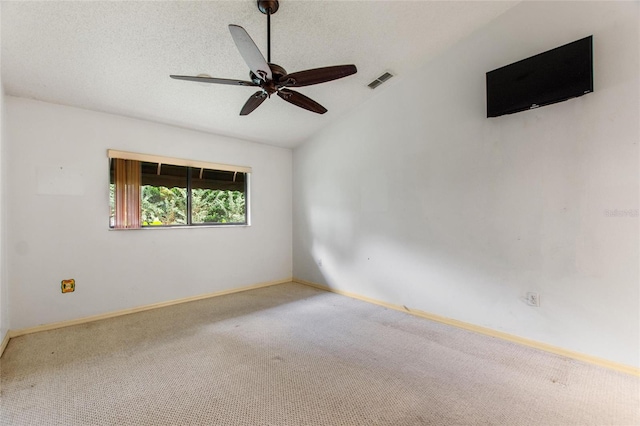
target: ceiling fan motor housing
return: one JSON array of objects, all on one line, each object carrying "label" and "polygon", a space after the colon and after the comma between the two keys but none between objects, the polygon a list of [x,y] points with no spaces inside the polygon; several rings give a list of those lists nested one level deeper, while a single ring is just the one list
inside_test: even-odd
[{"label": "ceiling fan motor housing", "polygon": [[[269,94],[273,94],[276,90],[276,86],[287,73],[285,69],[277,64],[269,63],[272,74],[273,79],[269,81],[265,81],[259,77],[250,70],[250,77],[253,82],[261,87],[266,90]],[[273,91],[270,90],[270,86],[273,86]]]}]

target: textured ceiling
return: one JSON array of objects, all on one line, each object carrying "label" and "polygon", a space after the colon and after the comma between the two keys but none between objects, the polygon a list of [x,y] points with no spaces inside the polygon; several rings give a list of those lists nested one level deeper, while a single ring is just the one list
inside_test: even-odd
[{"label": "textured ceiling", "polygon": [[[379,92],[393,87],[393,82],[513,6],[514,2],[348,1],[280,1],[280,8],[272,18],[272,61],[292,72],[324,66],[354,63],[359,71],[355,75],[324,84],[296,89],[329,109],[323,116],[296,107],[276,97],[268,100],[249,116],[239,117],[239,111],[256,88],[197,83],[170,79],[169,74],[195,75],[208,74],[215,77],[248,80],[248,68],[239,54],[228,30],[229,23],[244,26],[266,58],[266,16],[259,12],[254,0],[233,1],[169,2],[69,2],[1,2],[2,76],[6,94],[149,120],[286,147],[294,147],[322,128],[366,102]],[[366,85],[386,70],[398,76],[374,91]]]}]

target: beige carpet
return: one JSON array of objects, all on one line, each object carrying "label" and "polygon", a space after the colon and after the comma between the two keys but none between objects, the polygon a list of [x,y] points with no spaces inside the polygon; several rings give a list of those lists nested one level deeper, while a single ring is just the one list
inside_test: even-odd
[{"label": "beige carpet", "polygon": [[5,425],[420,425],[486,424],[509,425],[640,425],[639,382],[637,378],[429,321],[359,301],[296,284],[285,284],[12,339],[1,361],[2,388],[0,422]]}]

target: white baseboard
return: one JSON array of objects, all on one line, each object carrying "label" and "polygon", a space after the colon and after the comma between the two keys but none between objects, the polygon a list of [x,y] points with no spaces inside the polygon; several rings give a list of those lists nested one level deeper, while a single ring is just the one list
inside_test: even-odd
[{"label": "white baseboard", "polygon": [[248,286],[211,293],[163,302],[127,309],[76,319],[40,325],[38,326],[9,331],[5,337],[6,343],[3,340],[3,345],[0,349],[4,349],[10,338],[12,338],[28,334],[76,325],[130,314],[169,306],[183,303],[206,299],[266,287],[285,283],[292,282],[291,278],[266,282]]},{"label": "white baseboard", "polygon": [[539,342],[518,336],[457,320],[444,317],[434,314],[408,308],[404,306],[395,305],[349,292],[340,290],[294,277],[292,281],[305,285],[381,306],[391,309],[408,313],[420,317],[478,333],[498,338],[558,355],[607,368],[628,374],[640,377],[640,368],[618,363],[604,359]]},{"label": "white baseboard", "polygon": [[8,344],[10,339],[10,333],[8,329],[7,331],[3,337],[2,336],[2,340],[0,344],[0,358],[4,352],[4,351]]}]

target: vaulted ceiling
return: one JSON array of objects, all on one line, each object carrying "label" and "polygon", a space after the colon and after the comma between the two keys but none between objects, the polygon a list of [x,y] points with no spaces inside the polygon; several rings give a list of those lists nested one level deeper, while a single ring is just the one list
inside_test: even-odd
[{"label": "vaulted ceiling", "polygon": [[[248,116],[239,116],[240,109],[256,88],[197,83],[170,79],[169,74],[195,75],[206,74],[216,77],[249,80],[248,69],[229,34],[228,23],[244,26],[266,58],[267,18],[258,9],[255,0],[230,1],[112,2],[21,1],[1,3],[2,78],[6,94],[148,120],[285,147],[294,147],[330,123],[343,117],[384,90],[389,90],[408,73],[513,6],[517,2],[453,1],[306,1],[281,0],[279,9],[271,19],[272,60],[290,72],[337,64],[356,64],[359,73],[340,80],[297,89],[326,107],[329,111],[323,115],[314,114],[273,97]],[[366,85],[386,71],[396,76],[374,91]]]}]

